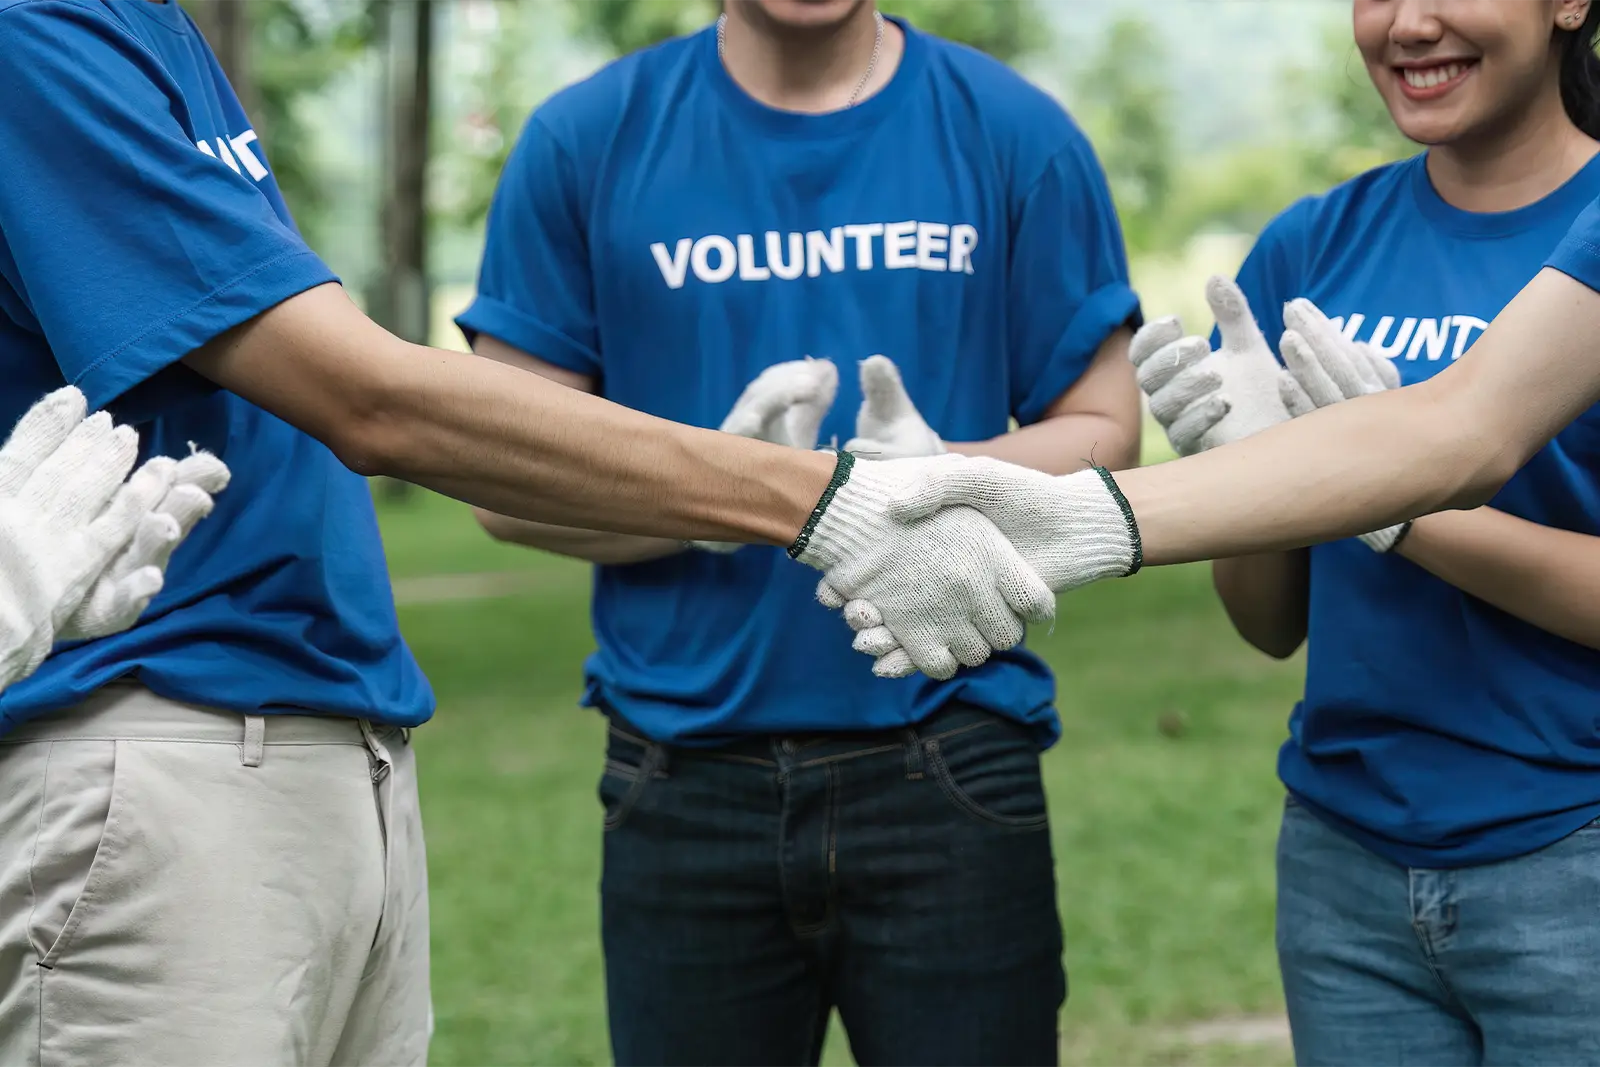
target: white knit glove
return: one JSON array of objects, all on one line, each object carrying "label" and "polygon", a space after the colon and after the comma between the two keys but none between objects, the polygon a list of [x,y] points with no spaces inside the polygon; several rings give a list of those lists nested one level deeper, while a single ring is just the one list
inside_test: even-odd
[{"label": "white knit glove", "polygon": [[1150,322],[1138,331],[1129,349],[1140,387],[1149,398],[1151,414],[1163,427],[1175,451],[1185,456],[1236,441],[1288,420],[1291,416],[1282,395],[1293,382],[1278,363],[1250,311],[1246,298],[1234,281],[1215,276],[1207,281],[1205,296],[1219,329],[1221,347],[1213,353],[1206,338],[1183,335],[1180,321],[1172,316]]},{"label": "white knit glove", "polygon": [[192,455],[174,465],[171,487],[153,511],[143,517],[131,541],[93,585],[89,593],[57,635],[57,640],[82,640],[107,636],[131,628],[161,588],[168,562],[177,545],[214,509],[213,495],[226,488],[231,474],[219,457],[192,447]]},{"label": "white knit glove", "polygon": [[[964,497],[980,506],[1048,588],[1059,591],[1109,577],[1125,576],[1137,569],[1139,559],[1130,512],[1110,490],[1106,476],[1093,469],[1058,477],[985,457],[972,458],[954,454],[928,461],[891,486],[884,500],[891,516],[914,524],[951,513],[939,509]],[[937,678],[906,645],[900,630],[877,596],[844,587],[830,571],[818,588],[818,598],[828,607],[843,607],[847,622],[859,633],[853,647],[876,658],[874,673],[883,677],[901,677],[920,669]],[[994,651],[1005,650],[1023,638],[1020,626],[1007,633],[1008,643],[989,642]],[[931,559],[937,570],[943,561]]]},{"label": "white knit glove", "polygon": [[[1311,301],[1300,297],[1284,307],[1285,330],[1281,342],[1282,355],[1297,386],[1297,396],[1286,390],[1284,400],[1296,416],[1347,399],[1400,387],[1399,373],[1393,362],[1365,344],[1347,339]],[[1408,522],[1361,535],[1359,539],[1375,552],[1390,553],[1410,529],[1412,523]]]},{"label": "white knit glove", "polygon": [[[771,365],[747,385],[719,428],[722,432],[805,450],[815,449],[821,423],[834,401],[838,383],[838,370],[830,360],[807,358]],[[743,547],[742,543],[691,541],[692,547],[721,554],[731,553]]]},{"label": "white knit glove", "polygon": [[886,356],[879,354],[870,357],[861,363],[859,372],[863,400],[857,415],[856,436],[845,445],[845,450],[871,460],[933,456],[945,454],[947,450],[942,440],[925,421],[908,395],[896,365]]},{"label": "white knit glove", "polygon": [[[86,418],[86,400],[79,390],[69,387],[48,395],[23,416],[0,452],[0,688],[35,671],[47,656],[57,635],[108,566],[125,550],[145,519],[169,492],[177,464],[169,458],[152,459],[124,483],[137,455],[137,434],[129,427],[114,427],[110,416],[102,412]],[[161,571],[153,567],[136,571],[138,589],[160,588]]]},{"label": "white knit glove", "polygon": [[887,511],[889,500],[915,497],[935,466],[964,459],[960,456],[863,462],[844,452],[833,488],[819,502],[815,520],[789,550],[793,558],[825,572],[817,594],[832,608],[858,603],[871,604],[871,618],[847,617],[854,630],[882,628],[901,653],[893,663],[878,663],[874,672],[896,677],[916,669],[938,680],[951,677],[960,665],[977,666],[993,651],[1011,648],[1022,639],[1025,623],[1046,621],[1054,617],[1055,601],[1047,584],[989,520],[969,509],[931,510],[910,523],[894,519]]}]

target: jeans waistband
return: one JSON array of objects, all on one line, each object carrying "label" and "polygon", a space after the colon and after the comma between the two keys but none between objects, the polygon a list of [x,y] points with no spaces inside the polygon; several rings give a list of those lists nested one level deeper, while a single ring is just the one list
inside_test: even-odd
[{"label": "jeans waistband", "polygon": [[[793,732],[753,735],[704,746],[667,746],[677,758],[693,758],[697,755],[715,759],[733,757],[771,761],[775,748],[796,756],[805,757],[894,747],[954,734],[1005,719],[995,713],[961,701],[951,701],[919,722],[908,726],[866,731]],[[644,745],[658,745],[606,701],[600,699],[595,702],[614,730]]]},{"label": "jeans waistband", "polygon": [[[116,683],[102,688],[77,705],[46,714],[0,735],[0,746],[64,740],[161,740],[266,745],[350,744],[368,747],[368,733],[386,737],[401,730],[391,727],[371,727],[362,720],[344,717],[286,714],[254,716],[170,700],[134,683]],[[247,738],[247,732],[261,736]]]}]

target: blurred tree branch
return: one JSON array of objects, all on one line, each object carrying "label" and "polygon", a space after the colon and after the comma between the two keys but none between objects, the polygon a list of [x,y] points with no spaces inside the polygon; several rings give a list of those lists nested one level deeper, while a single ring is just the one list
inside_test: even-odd
[{"label": "blurred tree branch", "polygon": [[1126,16],[1114,21],[1097,51],[1073,78],[1074,115],[1087,129],[1107,177],[1130,250],[1144,251],[1163,243],[1178,164],[1170,112],[1170,95],[1162,77],[1166,68],[1163,44],[1152,26],[1137,16]]}]

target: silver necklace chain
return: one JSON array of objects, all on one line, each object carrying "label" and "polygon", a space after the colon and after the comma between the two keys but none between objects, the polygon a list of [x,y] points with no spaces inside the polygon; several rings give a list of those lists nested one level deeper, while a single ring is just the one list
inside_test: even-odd
[{"label": "silver necklace chain", "polygon": [[[880,57],[884,35],[884,18],[881,12],[874,10],[875,38],[874,47],[867,67],[845,107],[849,108],[855,106],[871,79]],[[719,15],[716,25],[716,38],[719,60],[726,62],[725,51],[725,30],[727,18],[726,13]]]}]

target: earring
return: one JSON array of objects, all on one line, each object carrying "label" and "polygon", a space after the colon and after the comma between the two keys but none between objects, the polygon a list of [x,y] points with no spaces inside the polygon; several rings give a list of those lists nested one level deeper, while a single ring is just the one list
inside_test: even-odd
[{"label": "earring", "polygon": [[1578,25],[1582,20],[1582,15],[1578,13],[1569,13],[1564,18],[1565,23],[1570,27]]}]

